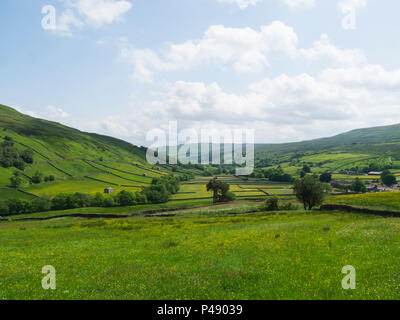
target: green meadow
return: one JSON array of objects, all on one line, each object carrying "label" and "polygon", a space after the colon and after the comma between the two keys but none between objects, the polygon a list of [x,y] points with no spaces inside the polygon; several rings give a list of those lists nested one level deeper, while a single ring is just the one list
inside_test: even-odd
[{"label": "green meadow", "polygon": [[[242,214],[234,215],[224,208],[203,210],[183,211],[179,216],[164,218],[139,217],[127,219],[95,220],[62,219],[43,222],[0,222],[1,260],[0,299],[398,299],[400,280],[398,269],[400,261],[400,220],[395,218],[385,218],[368,215],[336,212],[305,212],[301,211],[272,213],[263,212],[246,214],[246,206],[241,206]],[[55,266],[57,274],[57,290],[46,291],[41,288],[42,268],[45,264]],[[341,284],[342,278],[341,269],[348,264],[357,269],[357,290],[343,290]]]}]

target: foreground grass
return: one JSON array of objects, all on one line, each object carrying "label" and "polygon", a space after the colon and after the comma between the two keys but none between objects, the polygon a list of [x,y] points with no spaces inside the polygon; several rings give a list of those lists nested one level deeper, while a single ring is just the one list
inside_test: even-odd
[{"label": "foreground grass", "polygon": [[[279,214],[261,213],[236,216],[208,210],[198,210],[188,214],[173,218],[138,218],[115,220],[94,220],[90,221],[66,219],[44,222],[26,222],[0,223],[0,240],[2,249],[0,253],[0,299],[358,299],[394,299],[400,297],[400,273],[398,268],[400,260],[400,220],[359,214],[314,212],[310,214],[300,211]],[[46,265],[53,265],[57,271],[57,290],[51,292],[41,289],[41,268]],[[346,265],[353,265],[357,271],[357,290],[346,291],[341,288],[341,268]]]}]

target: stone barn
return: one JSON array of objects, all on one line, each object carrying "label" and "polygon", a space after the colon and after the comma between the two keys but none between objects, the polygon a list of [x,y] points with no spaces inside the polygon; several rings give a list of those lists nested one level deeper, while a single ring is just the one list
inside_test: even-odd
[{"label": "stone barn", "polygon": [[104,189],[104,193],[107,194],[111,194],[115,192],[116,191],[112,188],[111,187]]}]

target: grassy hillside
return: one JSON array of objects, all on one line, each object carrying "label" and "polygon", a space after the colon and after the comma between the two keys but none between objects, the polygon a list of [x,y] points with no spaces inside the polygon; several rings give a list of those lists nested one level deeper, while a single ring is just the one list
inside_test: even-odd
[{"label": "grassy hillside", "polygon": [[393,168],[400,168],[400,124],[396,125],[361,129],[355,130],[332,137],[294,143],[279,144],[273,145],[256,145],[255,152],[256,163],[259,167],[274,166],[279,164],[284,168],[286,172],[294,174],[305,164],[309,164],[316,168],[315,172],[320,172],[328,170],[340,171],[347,169],[362,168],[370,166],[384,167],[388,165]]},{"label": "grassy hillside", "polygon": [[[146,149],[138,147],[121,140],[96,134],[87,133],[53,122],[35,118],[22,114],[8,106],[0,105],[0,143],[11,138],[13,142],[13,150],[19,152],[26,150],[33,152],[33,163],[25,164],[24,168],[20,170],[13,166],[5,167],[0,167],[0,188],[3,188],[2,199],[14,198],[18,195],[26,197],[23,193],[9,190],[10,178],[16,170],[20,172],[23,183],[20,190],[36,195],[52,195],[62,192],[72,192],[92,193],[101,192],[106,187],[112,186],[117,190],[128,189],[132,191],[137,191],[150,183],[153,177],[158,177],[166,173],[150,168],[145,159]],[[54,176],[55,180],[47,183],[31,184],[31,178],[38,172],[43,176]]]}]

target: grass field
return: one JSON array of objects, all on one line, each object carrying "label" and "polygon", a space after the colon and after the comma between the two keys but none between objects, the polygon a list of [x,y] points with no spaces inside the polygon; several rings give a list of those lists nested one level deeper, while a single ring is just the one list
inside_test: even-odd
[{"label": "grass field", "polygon": [[[310,213],[299,211],[275,214],[268,213],[246,214],[235,216],[222,212],[205,210],[189,212],[175,218],[138,218],[115,220],[88,220],[66,219],[43,222],[0,222],[1,262],[0,299],[393,299],[400,298],[400,276],[398,270],[400,259],[400,220],[359,214],[314,212]],[[57,273],[57,290],[49,292],[41,289],[41,268],[46,265],[55,266]],[[341,288],[342,268],[346,265],[353,265],[357,272],[357,289],[346,291]]]},{"label": "grass field", "polygon": [[374,193],[354,195],[347,195],[331,197],[326,200],[326,203],[337,204],[343,204],[355,206],[359,207],[383,209],[396,210],[400,211],[400,192],[384,192],[382,193]]}]

